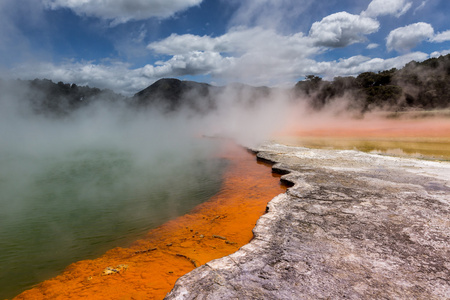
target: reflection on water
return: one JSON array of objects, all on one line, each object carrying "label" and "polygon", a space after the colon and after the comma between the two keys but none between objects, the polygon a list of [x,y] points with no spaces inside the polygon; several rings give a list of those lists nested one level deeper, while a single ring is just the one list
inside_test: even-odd
[{"label": "reflection on water", "polygon": [[446,137],[434,137],[430,138],[422,137],[366,137],[291,137],[277,137],[276,142],[282,143],[287,145],[311,148],[328,149],[352,149],[367,152],[397,156],[405,156],[423,159],[436,160],[450,160],[450,138]]},{"label": "reflection on water", "polygon": [[155,227],[176,216],[184,214],[216,193],[220,187],[222,172],[226,163],[220,159],[206,159],[201,155],[196,155],[194,150],[189,156],[177,158],[168,153],[162,153],[155,159],[141,161],[129,152],[116,149],[85,149],[67,153],[63,156],[36,156],[14,153],[0,153],[0,299],[16,295],[24,289],[49,277],[54,276],[70,263],[79,260],[94,257],[116,246],[125,246]]}]

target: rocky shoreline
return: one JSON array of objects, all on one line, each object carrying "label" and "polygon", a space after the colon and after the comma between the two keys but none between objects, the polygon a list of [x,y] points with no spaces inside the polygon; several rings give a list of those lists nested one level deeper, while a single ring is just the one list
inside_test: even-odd
[{"label": "rocky shoreline", "polygon": [[255,238],[232,255],[211,261],[180,278],[165,299],[388,299],[450,299],[450,163],[384,156],[353,151],[320,150],[271,144],[266,144],[255,149],[258,159],[274,163],[272,171],[283,174],[281,179],[292,184],[286,193],[278,195],[268,204],[266,214],[261,217],[253,231]]}]

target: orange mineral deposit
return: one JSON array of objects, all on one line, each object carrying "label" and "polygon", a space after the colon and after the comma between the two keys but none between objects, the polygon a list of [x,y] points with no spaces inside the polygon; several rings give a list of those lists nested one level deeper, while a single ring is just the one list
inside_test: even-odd
[{"label": "orange mineral deposit", "polygon": [[60,275],[44,282],[18,295],[15,299],[162,299],[172,288],[178,278],[197,267],[211,260],[232,254],[252,239],[252,231],[258,218],[264,213],[266,205],[272,198],[286,190],[279,182],[279,176],[271,173],[267,165],[256,162],[256,157],[244,149],[235,146],[230,148],[222,155],[230,161],[220,192],[207,202],[200,205],[192,212],[169,222],[149,232],[146,237],[134,243],[128,248],[114,248],[97,259],[80,261],[72,264]]}]

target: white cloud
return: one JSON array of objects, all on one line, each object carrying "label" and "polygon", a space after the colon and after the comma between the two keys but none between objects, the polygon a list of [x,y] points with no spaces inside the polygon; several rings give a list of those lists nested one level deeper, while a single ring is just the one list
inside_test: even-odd
[{"label": "white cloud", "polygon": [[380,44],[374,43],[369,43],[371,44],[367,45],[366,49],[374,49],[380,46],[378,45]]},{"label": "white cloud", "polygon": [[301,33],[290,35],[281,35],[273,30],[256,27],[251,29],[235,28],[223,35],[214,38],[207,36],[198,36],[189,34],[183,35],[172,35],[163,40],[149,44],[148,48],[160,54],[173,56],[167,61],[160,65],[175,70],[177,74],[190,74],[201,71],[214,76],[236,80],[241,79],[245,81],[265,83],[272,78],[282,80],[295,76],[303,66],[308,57],[316,55],[321,50],[313,45],[312,40]]},{"label": "white cloud", "polygon": [[261,27],[269,29],[275,29],[282,32],[285,32],[292,28],[292,24],[298,21],[299,16],[301,16],[316,2],[313,0],[302,0],[300,4],[298,0],[241,0],[235,1],[239,6],[231,18],[229,25],[234,26]]},{"label": "white cloud", "polygon": [[431,40],[433,42],[441,42],[450,41],[450,30],[448,30],[437,34],[429,40]]},{"label": "white cloud", "polygon": [[450,49],[446,49],[448,50],[438,51],[432,52],[430,55],[430,57],[435,57],[444,56],[448,54],[450,54]]},{"label": "white cloud", "polygon": [[334,62],[330,65],[331,73],[335,75],[356,76],[363,72],[374,72],[391,69],[392,68],[402,68],[404,65],[413,60],[418,61],[422,61],[429,58],[428,54],[421,52],[414,52],[403,55],[387,59],[377,58],[371,58],[363,56],[359,56],[351,57],[347,59],[342,59],[336,62]]},{"label": "white cloud", "polygon": [[371,18],[350,14],[346,12],[339,12],[323,18],[320,22],[313,23],[309,34],[311,38],[315,39],[315,44],[319,46],[332,47],[344,47],[354,43],[363,42],[367,39],[363,36],[377,31],[380,25],[379,22]]},{"label": "white cloud", "polygon": [[212,38],[208,36],[201,36],[189,34],[181,35],[173,34],[168,37],[160,41],[151,43],[147,47],[147,48],[156,52],[156,53],[168,55],[176,55],[186,53],[192,51],[214,51],[215,48],[220,50],[216,52],[222,52],[227,49],[219,49],[223,46],[228,49],[227,45],[223,45],[223,43],[220,38]]},{"label": "white cloud", "polygon": [[395,29],[390,32],[387,38],[386,45],[389,51],[394,50],[401,52],[405,52],[408,51],[424,40],[433,38],[434,34],[434,29],[430,24],[422,22],[416,23]]},{"label": "white cloud", "polygon": [[344,59],[339,59],[336,65],[341,68],[349,70],[347,69],[349,69],[357,67],[366,62],[370,60],[370,58],[365,56],[359,55]]},{"label": "white cloud", "polygon": [[74,11],[76,14],[96,17],[104,19],[113,20],[113,24],[117,24],[126,22],[130,20],[140,20],[147,19],[152,17],[165,18],[169,17],[180,11],[182,11],[190,7],[198,5],[203,1],[201,0],[104,0],[100,1],[96,0],[43,0],[46,7],[51,9],[68,8]]},{"label": "white cloud", "polygon": [[272,55],[278,56],[282,53],[289,56],[289,59],[292,55],[299,56],[307,56],[316,53],[317,49],[313,49],[312,40],[300,33],[289,35],[282,35],[273,30],[256,27],[251,29],[243,28],[234,28],[225,34],[214,38],[207,36],[199,36],[190,34],[180,35],[174,34],[163,40],[149,44],[148,48],[160,54],[171,55],[183,54],[192,51],[210,51],[220,53],[231,53],[238,55],[250,52],[263,52]]},{"label": "white cloud", "polygon": [[233,63],[233,59],[221,56],[219,53],[207,51],[192,51],[184,54],[175,55],[170,59],[164,62],[160,62],[158,66],[147,65],[143,69],[143,74],[150,78],[158,78],[170,76],[175,77],[173,76],[193,75],[206,74],[221,73],[221,70],[226,69],[229,65]]},{"label": "white cloud", "polygon": [[371,17],[376,17],[386,15],[394,15],[398,17],[402,15],[408,11],[412,7],[412,2],[408,2],[405,0],[373,0],[368,6],[367,10],[361,13],[362,16]]},{"label": "white cloud", "polygon": [[416,13],[417,12],[423,9],[426,5],[428,1],[429,0],[423,0],[419,6],[415,8],[414,13],[415,15]]}]

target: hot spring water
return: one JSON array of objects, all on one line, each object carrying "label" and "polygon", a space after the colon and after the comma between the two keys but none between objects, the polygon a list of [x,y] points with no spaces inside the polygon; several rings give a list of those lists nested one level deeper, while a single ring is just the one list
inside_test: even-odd
[{"label": "hot spring water", "polygon": [[19,152],[2,150],[0,156],[0,298],[13,297],[23,290],[43,280],[56,275],[68,265],[78,260],[93,258],[116,246],[125,246],[151,229],[176,216],[184,214],[200,203],[205,201],[218,191],[221,181],[221,175],[226,163],[222,159],[206,158],[204,149],[212,149],[214,141],[200,139],[195,143],[203,151],[189,151],[189,155],[179,155],[175,152],[162,151],[157,154],[153,153],[149,159],[140,159],[125,148],[115,147],[86,147],[55,154],[35,154],[31,151]]}]

